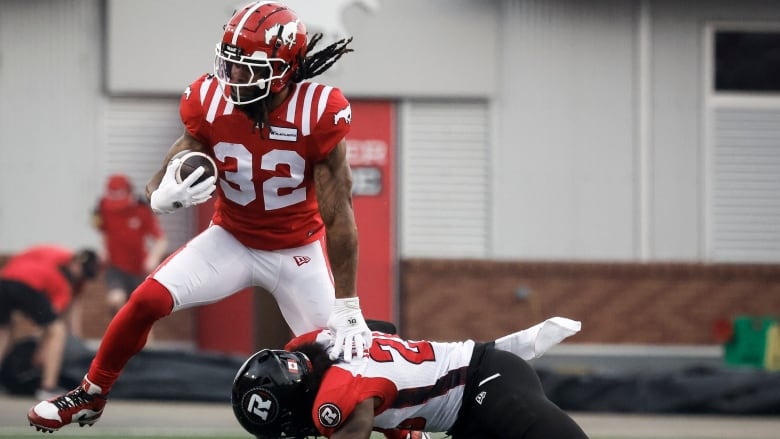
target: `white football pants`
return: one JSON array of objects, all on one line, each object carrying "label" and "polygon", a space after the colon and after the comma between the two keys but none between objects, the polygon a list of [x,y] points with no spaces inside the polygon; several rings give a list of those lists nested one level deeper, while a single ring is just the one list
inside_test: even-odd
[{"label": "white football pants", "polygon": [[161,264],[151,276],[167,288],[174,299],[173,311],[216,302],[248,287],[259,286],[270,292],[275,298],[286,321],[295,335],[326,327],[335,297],[333,282],[325,254],[323,239],[301,247],[271,251],[267,251],[247,248],[220,226],[211,225]]}]

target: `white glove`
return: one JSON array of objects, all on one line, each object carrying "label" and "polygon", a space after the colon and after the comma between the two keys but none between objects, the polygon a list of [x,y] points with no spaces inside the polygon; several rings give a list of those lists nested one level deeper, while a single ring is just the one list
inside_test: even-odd
[{"label": "white glove", "polygon": [[202,203],[208,200],[216,188],[216,176],[211,176],[197,184],[191,186],[205,171],[204,167],[199,167],[180,183],[176,182],[175,175],[181,161],[179,158],[174,158],[168,165],[160,184],[156,190],[151,194],[150,201],[151,207],[155,213],[170,213],[182,207],[188,207]]},{"label": "white glove", "polygon": [[359,305],[359,297],[335,299],[331,315],[328,321],[328,326],[335,338],[334,345],[330,352],[330,358],[335,361],[343,353],[344,361],[351,362],[353,358],[353,348],[356,359],[362,359],[368,355],[368,350],[371,345],[372,335],[366,323]]}]

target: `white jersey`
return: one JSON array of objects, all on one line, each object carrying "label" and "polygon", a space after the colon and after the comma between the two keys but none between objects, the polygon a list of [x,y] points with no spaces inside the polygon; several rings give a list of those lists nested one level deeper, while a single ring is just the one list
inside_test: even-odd
[{"label": "white jersey", "polygon": [[[313,407],[313,415],[316,427],[326,436],[333,434],[349,416],[357,404],[371,397],[379,398],[381,404],[375,411],[374,428],[378,430],[402,428],[420,431],[445,431],[453,426],[461,406],[468,370],[475,344],[472,340],[449,343],[405,340],[395,335],[374,332],[368,360],[349,363],[339,363],[330,368],[324,377]],[[317,340],[321,342],[330,336],[328,330],[318,332]]]}]

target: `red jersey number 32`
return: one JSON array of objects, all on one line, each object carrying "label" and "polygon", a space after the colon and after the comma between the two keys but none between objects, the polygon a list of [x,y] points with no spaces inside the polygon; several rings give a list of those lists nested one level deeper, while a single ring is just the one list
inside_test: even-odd
[{"label": "red jersey number 32", "polygon": [[[269,171],[275,171],[279,165],[288,165],[290,172],[290,176],[275,176],[263,181],[263,198],[265,210],[276,210],[305,201],[306,197],[306,187],[297,188],[304,181],[305,159],[295,151],[283,150],[271,150],[261,156],[261,169]],[[236,164],[236,171],[224,171],[224,179],[238,187],[238,188],[220,181],[220,185],[226,197],[235,203],[245,206],[256,199],[257,195],[253,181],[252,154],[243,144],[220,142],[214,146],[214,152],[217,159],[224,162],[228,159],[234,160]],[[280,195],[280,189],[294,189],[290,192]]]}]

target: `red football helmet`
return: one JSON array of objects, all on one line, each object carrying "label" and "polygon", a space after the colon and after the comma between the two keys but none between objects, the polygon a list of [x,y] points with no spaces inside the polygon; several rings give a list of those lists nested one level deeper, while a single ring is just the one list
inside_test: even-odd
[{"label": "red football helmet", "polygon": [[222,87],[225,99],[235,104],[246,104],[264,99],[271,93],[278,93],[288,84],[301,59],[305,56],[307,45],[306,27],[295,12],[282,4],[268,1],[258,1],[249,4],[238,10],[226,24],[222,41],[216,45],[215,75]]}]

